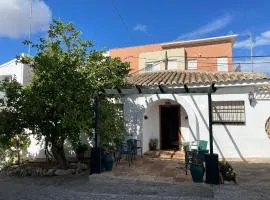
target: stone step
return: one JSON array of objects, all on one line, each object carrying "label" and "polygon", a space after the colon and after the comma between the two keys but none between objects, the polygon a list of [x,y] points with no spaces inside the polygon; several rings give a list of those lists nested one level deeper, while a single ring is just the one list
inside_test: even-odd
[{"label": "stone step", "polygon": [[183,151],[179,151],[165,150],[159,150],[155,151],[151,151],[144,154],[147,156],[157,158],[174,159],[184,159],[185,154],[184,153]]}]

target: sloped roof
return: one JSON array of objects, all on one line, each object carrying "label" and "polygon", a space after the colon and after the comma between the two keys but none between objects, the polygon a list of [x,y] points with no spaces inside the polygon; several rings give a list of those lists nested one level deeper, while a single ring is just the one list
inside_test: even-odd
[{"label": "sloped roof", "polygon": [[217,42],[231,41],[229,42],[234,43],[236,38],[239,35],[233,34],[235,35],[228,35],[216,37],[206,38],[190,40],[184,40],[162,43],[162,47],[167,48],[169,48],[179,46],[188,46],[196,44],[201,44]]},{"label": "sloped roof", "polygon": [[261,92],[262,91],[270,90],[270,84],[268,84],[263,86],[262,86],[258,88]]},{"label": "sloped roof", "polygon": [[141,73],[128,77],[128,83],[132,85],[145,86],[168,85],[174,85],[195,84],[224,83],[231,83],[245,81],[251,81],[270,80],[267,76],[261,73],[241,72],[205,72],[197,71],[177,70],[179,71],[171,70],[164,71],[150,72]]}]

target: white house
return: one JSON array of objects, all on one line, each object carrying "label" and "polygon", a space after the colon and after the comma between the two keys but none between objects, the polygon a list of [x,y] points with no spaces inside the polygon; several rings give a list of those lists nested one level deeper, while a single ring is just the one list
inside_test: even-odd
[{"label": "white house", "polygon": [[[232,72],[209,72],[181,70],[175,71],[168,70],[152,72],[139,73],[128,78],[130,88],[121,88],[122,102],[124,105],[124,114],[127,125],[127,131],[130,137],[138,138],[142,141],[143,147],[143,152],[147,152],[150,139],[154,138],[158,139],[158,149],[170,149],[176,142],[190,142],[198,139],[209,140],[209,125],[208,96],[205,90],[214,82],[217,89],[212,95],[213,106],[213,122],[214,152],[219,154],[221,158],[239,159],[249,161],[264,158],[270,158],[270,139],[266,129],[266,122],[269,121],[270,113],[270,95],[269,78],[262,74],[256,73]],[[20,83],[24,85],[28,83],[32,75],[29,66],[17,63],[15,59],[0,66],[0,75],[1,79],[8,77],[15,77]],[[33,138],[31,138],[32,143],[29,149],[30,154],[39,157],[44,157],[41,145]],[[116,93],[120,92],[113,89]]]},{"label": "white house", "polygon": [[[25,85],[30,82],[33,74],[29,66],[28,65],[17,62],[16,63],[16,59],[13,59],[1,65],[0,66],[0,80],[4,80],[6,78],[15,78],[20,84]],[[44,157],[44,152],[42,149],[42,145],[40,144],[38,144],[38,142],[35,138],[31,136],[30,139],[31,139],[31,143],[28,149],[28,152],[31,156],[36,157]]]},{"label": "white house", "polygon": [[129,136],[142,140],[143,152],[148,152],[150,139],[154,138],[158,139],[158,148],[166,150],[172,148],[175,142],[190,142],[199,139],[209,141],[209,123],[208,98],[207,91],[203,92],[203,88],[207,88],[215,82],[216,92],[212,94],[213,121],[214,153],[218,153],[220,158],[233,159],[240,159],[246,161],[255,160],[259,158],[270,158],[270,140],[269,136],[266,132],[266,123],[270,116],[270,92],[269,87],[263,85],[269,84],[269,78],[262,74],[256,73],[230,72],[210,72],[188,71],[158,71],[142,73],[130,77],[129,82],[131,87],[120,89],[124,106],[124,112],[127,125],[127,131]]},{"label": "white house", "polygon": [[0,65],[0,80],[2,80],[5,78],[16,78],[16,79],[20,84],[25,85],[31,80],[32,76],[31,70],[29,66],[25,64],[19,63],[16,62],[16,59],[13,59],[8,62],[4,63],[5,64]]}]

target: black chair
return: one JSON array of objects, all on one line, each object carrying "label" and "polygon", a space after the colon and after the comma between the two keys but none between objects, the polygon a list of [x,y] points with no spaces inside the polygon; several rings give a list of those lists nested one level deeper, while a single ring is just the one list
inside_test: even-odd
[{"label": "black chair", "polygon": [[127,142],[122,142],[118,147],[116,151],[115,156],[116,166],[118,165],[120,161],[123,157],[124,155],[125,157],[125,158],[128,162],[130,167],[131,161],[131,149]]},{"label": "black chair", "polygon": [[138,152],[139,150],[142,158],[142,150],[141,141],[136,139],[129,139],[125,142],[121,143],[121,144],[118,148],[116,152],[115,161],[116,159],[116,164],[117,166],[124,155],[129,164],[129,167],[135,160]]},{"label": "black chair", "polygon": [[140,153],[141,158],[143,156],[142,153],[142,144],[141,140],[135,139],[128,139],[127,142],[130,143],[133,155],[136,157],[138,154],[139,151]]},{"label": "black chair", "polygon": [[193,151],[187,150],[185,150],[185,166],[186,176],[187,174],[187,173],[190,167],[190,165],[192,162],[193,155]]}]

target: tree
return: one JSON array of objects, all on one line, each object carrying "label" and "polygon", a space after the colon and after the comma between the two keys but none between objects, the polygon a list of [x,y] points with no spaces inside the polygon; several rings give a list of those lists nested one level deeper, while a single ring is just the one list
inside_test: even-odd
[{"label": "tree", "polygon": [[123,114],[123,109],[122,104],[119,104],[113,103],[109,100],[105,98],[101,100],[101,108],[102,106],[101,115],[101,146],[103,149],[115,147],[119,146],[122,141],[124,140],[125,134],[125,126]]},{"label": "tree", "polygon": [[24,114],[23,107],[24,95],[22,86],[14,79],[10,80],[5,80],[1,82],[0,86],[0,90],[3,95],[0,102],[0,147],[8,156],[12,161],[16,156],[18,164],[19,164],[21,160],[20,152],[23,150],[25,151],[30,144],[30,140],[27,133],[25,132],[26,124],[24,120]]},{"label": "tree", "polygon": [[120,61],[120,59],[112,58],[103,56],[103,52],[92,49],[92,42],[88,40],[84,40],[80,38],[80,34],[70,22],[66,24],[58,20],[54,20],[49,29],[47,38],[40,38],[39,43],[33,45],[38,51],[34,57],[20,57],[18,61],[28,64],[32,67],[34,74],[33,80],[29,86],[24,89],[25,94],[24,98],[27,103],[24,104],[25,119],[30,130],[40,138],[44,136],[46,149],[50,148],[52,152],[53,156],[62,168],[67,168],[67,163],[64,151],[64,142],[67,140],[73,142],[78,140],[81,133],[88,133],[90,138],[93,133],[93,119],[94,115],[93,108],[94,97],[101,88],[125,84],[125,78],[129,70],[129,65]]}]

